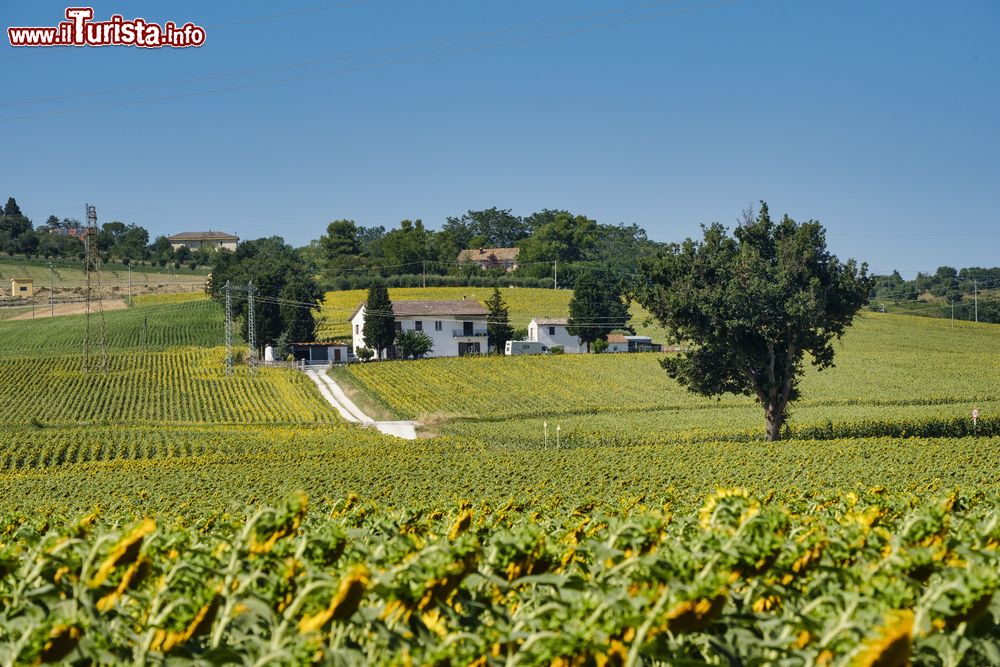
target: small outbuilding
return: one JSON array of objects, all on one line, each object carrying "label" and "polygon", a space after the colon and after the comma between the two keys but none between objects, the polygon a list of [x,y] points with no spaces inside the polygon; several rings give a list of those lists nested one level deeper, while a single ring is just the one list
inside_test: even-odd
[{"label": "small outbuilding", "polygon": [[609,353],[622,353],[629,352],[629,342],[624,334],[613,334],[615,333],[607,335],[607,340],[608,346],[606,351]]},{"label": "small outbuilding", "polygon": [[562,347],[565,353],[586,353],[586,347],[579,337],[569,334],[567,330],[568,319],[564,318],[535,318],[530,321],[528,328],[528,341],[541,343],[550,349],[554,347]]},{"label": "small outbuilding", "polygon": [[327,365],[337,363],[344,363],[348,362],[349,345],[338,342],[309,342],[307,343],[296,343],[291,346],[292,355],[295,361],[304,363],[308,365]]},{"label": "small outbuilding", "polygon": [[11,278],[11,296],[17,298],[31,298],[33,295],[33,279],[29,278]]}]

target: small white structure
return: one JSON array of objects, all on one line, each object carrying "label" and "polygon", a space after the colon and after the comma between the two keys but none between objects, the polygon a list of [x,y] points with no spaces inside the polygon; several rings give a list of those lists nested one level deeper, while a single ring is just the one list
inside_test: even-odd
[{"label": "small white structure", "polygon": [[662,345],[653,343],[650,337],[637,335],[610,334],[607,338],[608,345],[607,352],[622,352],[626,353],[643,352],[658,352],[662,351]]},{"label": "small white structure", "polygon": [[[486,324],[488,311],[478,300],[459,300],[437,301],[423,300],[395,301],[392,305],[395,331],[410,330],[422,331],[432,339],[433,347],[426,357],[462,356],[488,353]],[[355,355],[360,348],[366,347],[375,348],[365,343],[363,331],[366,308],[362,302],[350,317],[352,332],[352,349]],[[391,359],[397,357],[394,348],[383,351],[383,358]]]},{"label": "small white structure", "polygon": [[544,354],[548,353],[548,347],[541,343],[526,341],[507,341],[505,347],[505,355],[510,356],[527,355]]},{"label": "small white structure", "polygon": [[570,335],[566,329],[567,323],[567,318],[535,318],[530,321],[528,329],[528,341],[541,343],[550,349],[557,346],[561,346],[565,353],[586,353],[586,345],[576,336]]},{"label": "small white structure", "polygon": [[265,364],[272,363],[274,362],[274,347],[269,344],[264,347],[264,360]]},{"label": "small white structure", "polygon": [[290,346],[292,355],[295,361],[310,365],[327,365],[335,363],[343,363],[348,362],[349,348],[345,343],[329,342],[311,342],[309,343],[296,343]]},{"label": "small white structure", "polygon": [[606,351],[609,353],[622,353],[629,352],[629,344],[626,336],[621,334],[609,334],[607,337],[608,346]]}]

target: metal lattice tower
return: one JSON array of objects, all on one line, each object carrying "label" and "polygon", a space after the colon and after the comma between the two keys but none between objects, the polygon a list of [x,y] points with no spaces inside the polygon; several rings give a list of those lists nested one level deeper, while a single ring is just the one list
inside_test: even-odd
[{"label": "metal lattice tower", "polygon": [[251,374],[256,374],[257,364],[256,325],[255,310],[255,289],[251,280],[248,284],[248,301],[247,320],[248,334],[247,338],[248,342],[248,362]]},{"label": "metal lattice tower", "polygon": [[225,367],[225,372],[227,376],[233,375],[233,340],[232,297],[230,281],[227,280],[225,287],[225,344],[226,348]]},{"label": "metal lattice tower", "polygon": [[109,365],[107,348],[106,329],[103,306],[103,288],[100,271],[100,258],[97,245],[98,233],[96,207],[91,205],[87,204],[86,209],[87,230],[84,236],[85,262],[85,334],[83,346],[82,368],[86,372],[95,367],[91,357],[91,305],[94,300],[94,290],[96,286],[96,299],[99,316],[100,335],[97,341],[101,351],[101,359],[100,366],[102,371],[107,372]]}]

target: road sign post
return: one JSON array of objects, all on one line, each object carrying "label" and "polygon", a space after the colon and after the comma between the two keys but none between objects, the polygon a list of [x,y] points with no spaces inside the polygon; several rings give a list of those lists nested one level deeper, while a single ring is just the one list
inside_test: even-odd
[{"label": "road sign post", "polygon": [[974,408],[972,412],[972,416],[974,427],[974,434],[977,434],[978,430],[977,425],[979,414],[978,408]]}]

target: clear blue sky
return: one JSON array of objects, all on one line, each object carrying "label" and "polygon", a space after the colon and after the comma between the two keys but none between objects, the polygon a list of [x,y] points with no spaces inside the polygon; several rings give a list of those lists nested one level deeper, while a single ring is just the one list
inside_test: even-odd
[{"label": "clear blue sky", "polygon": [[[201,49],[62,48],[43,53],[0,47],[0,195],[13,194],[37,224],[51,214],[81,218],[85,202],[96,203],[102,223],[114,219],[145,225],[154,235],[207,228],[235,231],[244,239],[278,233],[296,245],[317,237],[337,217],[390,228],[404,218],[419,218],[436,229],[447,216],[496,205],[524,215],[542,208],[565,208],[610,223],[639,223],[658,241],[697,235],[699,222],[732,222],[749,202],[766,198],[773,212],[825,223],[834,252],[867,261],[878,271],[1000,264],[1000,3],[990,0],[960,2],[749,0],[624,25],[444,57],[217,93],[56,115],[45,113],[197,92],[338,70],[563,32],[709,4],[684,0],[462,41],[345,60],[329,59],[635,6],[643,0],[373,0],[335,9],[331,0],[212,2],[93,1],[97,19],[113,15],[212,26]],[[2,0],[3,25],[56,25],[67,5],[46,0]],[[11,102],[159,83],[322,59],[324,63],[206,81],[24,104]],[[240,21],[315,8],[323,10],[251,22]]]}]

